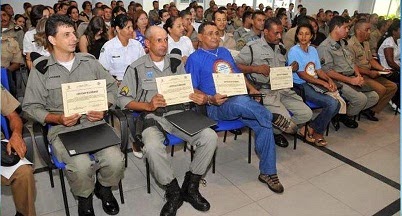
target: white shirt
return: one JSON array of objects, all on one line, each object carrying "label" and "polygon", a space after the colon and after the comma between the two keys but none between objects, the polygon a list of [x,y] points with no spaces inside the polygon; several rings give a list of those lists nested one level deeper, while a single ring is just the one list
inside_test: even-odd
[{"label": "white shirt", "polygon": [[59,61],[58,62],[62,65],[69,71],[71,71],[75,58],[75,56],[73,59],[67,62],[63,62]]},{"label": "white shirt", "polygon": [[34,39],[34,35],[36,34],[36,30],[35,28],[26,32],[24,36],[23,43],[23,54],[26,55],[27,53],[36,52],[44,56],[50,56],[50,53],[42,46],[37,45],[37,44]]},{"label": "white shirt", "polygon": [[105,43],[102,48],[100,54],[99,61],[111,75],[116,76],[116,80],[122,80],[127,67],[133,62],[139,58],[145,55],[145,52],[140,42],[133,39],[129,39],[128,45],[124,47],[120,41],[117,36]]},{"label": "white shirt", "polygon": [[182,56],[188,56],[195,51],[191,41],[187,36],[184,36],[180,37],[179,41],[177,42],[174,41],[170,35],[168,35],[168,52],[170,53],[172,49],[177,48],[181,50],[182,54]]},{"label": "white shirt", "polygon": [[399,39],[397,44],[392,37],[389,37],[385,39],[381,45],[378,50],[378,54],[380,61],[381,65],[386,68],[390,69],[391,68],[388,64],[385,57],[384,50],[386,48],[393,48],[394,60],[399,66],[400,64],[400,52]]}]

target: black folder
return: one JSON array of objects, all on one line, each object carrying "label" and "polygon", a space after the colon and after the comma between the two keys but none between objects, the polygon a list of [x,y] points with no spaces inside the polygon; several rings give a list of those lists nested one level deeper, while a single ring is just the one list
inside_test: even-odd
[{"label": "black folder", "polygon": [[192,136],[198,133],[202,130],[209,127],[213,126],[217,124],[217,122],[200,113],[190,110],[166,116],[165,117],[169,122],[182,131],[191,136]]},{"label": "black folder", "polygon": [[70,132],[62,133],[58,135],[68,152],[70,156],[86,153],[93,153],[100,150],[111,146],[120,144],[121,140],[107,123],[106,123]]}]

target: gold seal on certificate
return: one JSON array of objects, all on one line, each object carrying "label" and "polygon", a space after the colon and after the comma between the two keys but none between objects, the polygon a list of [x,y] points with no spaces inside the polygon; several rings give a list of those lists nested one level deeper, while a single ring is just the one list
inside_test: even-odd
[{"label": "gold seal on certificate", "polygon": [[291,66],[287,66],[289,67],[271,67],[270,70],[270,76],[269,74],[270,80],[271,90],[275,90],[282,89],[291,88],[293,87],[293,83],[292,70]]},{"label": "gold seal on certificate", "polygon": [[237,95],[242,95],[247,94],[247,90],[245,82],[244,75],[241,73],[212,73],[215,85],[216,92],[222,95],[232,96]]},{"label": "gold seal on certificate", "polygon": [[89,111],[103,111],[108,110],[107,90],[106,85],[106,79],[96,80],[78,82],[61,84],[62,90],[64,113],[65,117],[70,116],[76,113],[81,114],[85,114]]},{"label": "gold seal on certificate", "polygon": [[155,78],[156,80],[157,87],[158,91],[159,94],[163,95],[167,105],[173,105],[188,102],[190,102],[189,95],[194,92],[191,79],[191,74],[184,74],[180,75],[175,75]]}]

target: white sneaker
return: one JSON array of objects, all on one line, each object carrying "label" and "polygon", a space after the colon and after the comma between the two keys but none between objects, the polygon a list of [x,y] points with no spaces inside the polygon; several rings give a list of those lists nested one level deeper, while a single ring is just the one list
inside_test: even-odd
[{"label": "white sneaker", "polygon": [[138,151],[138,152],[133,150],[133,152],[134,156],[140,159],[144,158],[143,157],[143,152],[142,151]]}]

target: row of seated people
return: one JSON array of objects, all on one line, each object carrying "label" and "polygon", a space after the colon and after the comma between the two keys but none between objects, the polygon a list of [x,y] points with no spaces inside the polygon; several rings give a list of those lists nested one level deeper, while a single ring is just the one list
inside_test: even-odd
[{"label": "row of seated people", "polygon": [[[223,48],[218,48],[219,44],[219,33],[218,29],[215,24],[211,23],[204,23],[206,24],[205,25],[201,27],[211,30],[212,31],[204,31],[205,29],[200,28],[199,35],[200,40],[202,40],[203,44],[202,42],[201,48],[194,52],[194,54],[189,56],[185,65],[186,65],[186,69],[185,71],[189,72],[195,77],[193,81],[193,84],[195,88],[201,91],[202,92],[197,92],[193,95],[191,97],[196,103],[203,104],[212,104],[212,106],[208,107],[208,113],[211,118],[218,119],[220,118],[225,119],[230,119],[235,118],[240,116],[245,117],[249,117],[254,116],[254,120],[253,122],[245,121],[245,123],[251,127],[257,132],[263,130],[259,127],[263,127],[265,131],[266,130],[270,129],[272,130],[271,122],[269,120],[273,119],[272,118],[272,114],[268,111],[265,109],[263,109],[265,113],[264,114],[265,118],[261,118],[266,120],[262,120],[259,118],[255,118],[257,117],[255,113],[253,113],[257,110],[261,110],[262,106],[258,105],[254,101],[247,98],[239,97],[234,97],[237,99],[228,99],[223,95],[215,94],[213,86],[213,81],[211,80],[211,76],[204,77],[209,74],[202,71],[198,71],[201,69],[203,68],[199,68],[195,67],[200,63],[198,62],[204,62],[205,59],[208,59],[208,63],[212,68],[213,66],[215,61],[216,61],[221,58],[222,58],[228,61],[227,64],[227,68],[231,68],[235,71],[238,72],[241,70],[251,73],[251,75],[259,75],[253,72],[257,71],[264,76],[259,76],[255,77],[255,80],[251,80],[251,84],[255,84],[256,86],[260,83],[264,84],[265,86],[258,87],[258,90],[254,87],[251,85],[249,85],[249,89],[251,93],[257,93],[261,91],[267,91],[268,98],[270,99],[272,98],[268,96],[271,95],[273,99],[276,95],[280,95],[281,97],[281,94],[269,90],[269,82],[263,79],[265,78],[266,80],[267,74],[269,77],[269,67],[267,68],[265,64],[258,65],[258,61],[262,61],[257,57],[259,56],[255,56],[248,54],[247,53],[247,52],[251,52],[251,50],[256,50],[252,52],[256,54],[254,55],[264,55],[259,51],[254,49],[257,49],[255,48],[244,47],[236,58],[237,62],[235,63],[229,52]],[[121,107],[130,108],[130,107],[138,111],[152,111],[156,108],[165,106],[164,102],[163,101],[163,95],[161,98],[161,95],[156,95],[155,97],[151,97],[152,93],[153,92],[149,92],[149,96],[147,93],[146,96],[148,98],[141,98],[141,95],[136,95],[139,93],[137,92],[132,93],[132,89],[135,89],[135,86],[132,86],[135,81],[133,78],[134,75],[132,71],[131,73],[131,79],[133,79],[133,81],[130,80],[125,82],[125,77],[123,77],[122,82],[120,85],[120,90],[115,92],[118,92],[119,102]],[[276,141],[274,141],[272,133],[269,137],[268,135],[270,134],[268,133],[267,137],[257,135],[256,140],[256,145],[257,151],[260,155],[262,159],[261,166],[261,174],[259,177],[260,180],[266,182],[271,189],[277,192],[281,192],[283,191],[283,187],[282,187],[276,174],[276,169],[272,166],[276,162],[271,160],[273,159],[267,159],[268,158],[273,158],[271,157],[272,155],[274,159],[275,158],[272,152],[272,147],[273,149],[275,145],[272,144]],[[52,39],[48,39],[53,48],[57,48],[57,44],[61,48],[52,50],[52,52],[53,56],[48,59],[45,65],[46,66],[53,66],[57,68],[54,68],[57,73],[62,73],[62,70],[75,70],[78,68],[73,68],[74,66],[74,62],[77,61],[84,62],[90,60],[87,60],[88,56],[83,56],[81,61],[81,57],[79,54],[73,55],[75,54],[70,54],[70,59],[65,57],[67,56],[65,54],[63,59],[63,55],[57,55],[57,51],[58,49],[59,53],[67,52],[74,52],[75,48],[76,38],[71,33],[69,40],[65,39],[64,39],[66,43],[57,43],[57,38]],[[145,66],[142,66],[146,68],[150,66],[146,64],[146,58],[151,58],[152,61],[148,61],[155,70],[159,67],[159,71],[163,71],[168,68],[164,67],[165,61],[162,62],[160,61],[165,59],[165,55],[167,51],[167,43],[166,36],[167,38],[166,32],[160,29],[156,28],[151,28],[150,27],[149,32],[155,33],[155,35],[161,35],[166,37],[162,37],[162,40],[157,41],[159,40],[153,41],[153,40],[155,36],[152,34],[148,35],[147,40],[145,40],[146,47],[148,48],[149,54],[141,57],[139,57],[139,59],[133,63],[131,65],[128,69],[129,71],[131,66],[135,67],[132,65],[138,65],[142,60],[144,65]],[[292,55],[290,54],[293,52],[290,52],[288,57],[288,61],[292,63],[292,67],[293,71],[296,71],[298,75],[302,78],[303,78],[303,73],[301,72],[306,72],[305,76],[307,74],[315,78],[319,77],[323,80],[327,82],[327,86],[321,82],[322,86],[326,89],[327,92],[336,93],[337,87],[335,86],[337,86],[331,79],[330,73],[329,72],[327,76],[319,70],[321,61],[317,61],[318,58],[310,58],[312,59],[306,58],[301,58],[297,56],[298,52],[296,51],[295,50],[294,57],[294,61],[290,61]],[[264,24],[264,36],[262,39],[261,37],[262,43],[264,39],[267,44],[266,48],[272,47],[271,48],[271,50],[276,52],[274,53],[278,56],[277,58],[273,57],[272,60],[272,64],[270,61],[269,64],[270,66],[275,67],[281,66],[285,66],[286,57],[283,52],[283,48],[279,45],[281,32],[282,32],[280,28],[281,24],[275,19],[268,19]],[[166,183],[162,185],[167,185],[168,187],[167,193],[170,192],[170,197],[172,197],[167,203],[162,210],[162,212],[166,213],[166,212],[170,213],[173,211],[174,213],[181,204],[180,199],[184,199],[177,193],[177,181],[171,178],[170,173],[163,173],[167,171],[166,170],[166,169],[157,166],[161,166],[162,162],[156,162],[156,164],[150,166],[153,167],[155,173],[157,173],[162,172],[160,178],[158,176],[157,179],[162,183]],[[54,123],[61,123],[67,125],[65,126],[70,126],[74,125],[81,116],[77,115],[74,115],[76,116],[69,118],[71,119],[58,116],[54,116],[53,113],[48,113],[48,115],[43,115],[47,112],[43,112],[43,108],[47,106],[45,105],[50,105],[49,109],[45,109],[48,110],[52,110],[60,112],[60,108],[62,109],[59,104],[55,105],[58,107],[52,107],[55,106],[54,102],[50,103],[47,101],[47,98],[44,102],[42,97],[41,99],[42,101],[44,106],[37,106],[30,107],[30,112],[27,110],[31,115],[35,116],[36,113],[37,120],[41,121],[42,122],[46,121]],[[293,110],[291,109],[293,108],[288,108],[293,114],[292,120],[294,120],[296,124],[301,124],[311,119],[311,110],[307,107],[301,103],[300,104],[300,100],[302,102],[295,94],[294,96],[296,97],[291,96],[289,97],[288,95],[292,95],[294,94],[290,91],[287,92],[288,96],[285,92],[283,99],[280,97],[278,98],[279,102],[283,104],[287,102],[282,102],[290,98],[296,99],[297,100],[290,101],[289,104],[295,104]],[[336,98],[336,104],[337,108],[331,113],[333,115],[326,116],[322,115],[321,117],[325,117],[325,120],[320,122],[312,122],[309,127],[302,129],[303,130],[308,130],[309,138],[310,140],[320,146],[326,145],[326,141],[323,139],[322,134],[319,127],[323,125],[323,122],[327,121],[327,125],[331,119],[330,117],[334,116],[337,112],[342,106],[342,102],[337,102],[343,100],[335,94],[329,94],[334,98]],[[205,210],[209,209],[209,204],[203,200],[197,199],[200,195],[196,193],[194,194],[186,194],[188,195],[184,200],[188,201],[194,205],[197,209],[201,210]],[[335,22],[336,20],[335,18],[334,24],[335,26],[333,30],[336,30],[336,35],[334,32],[334,40],[339,39],[339,40],[346,36],[342,35],[342,31],[345,31],[347,34],[347,23],[342,20]],[[34,82],[34,83],[43,78],[41,74],[45,75],[49,73],[49,68],[45,69],[47,70],[42,70],[46,68],[42,67],[44,68],[37,68],[33,69],[33,74],[31,72],[30,78],[30,83]],[[363,107],[360,108],[369,108],[376,104],[378,99],[378,94],[376,97],[374,92],[372,91],[368,91],[361,94],[357,93],[359,98],[363,98],[362,94],[364,95],[366,94],[371,95],[372,99],[368,105],[367,98],[364,105],[361,105],[363,103],[360,101],[356,103]],[[188,178],[186,177],[191,183],[191,179],[199,179],[198,177],[204,173],[206,168],[204,167],[196,167],[201,165],[198,164],[194,164],[195,168],[190,168],[191,173],[188,173]],[[27,93],[28,94],[33,94],[28,97],[26,97],[26,101],[24,101],[24,105],[27,101],[27,104],[29,104],[29,100],[33,100],[38,99],[38,96],[41,95],[38,91],[30,91],[32,87],[33,88],[38,88],[38,87],[28,84]],[[79,199],[79,203],[81,203],[81,209],[80,207],[81,212],[86,210],[89,204],[88,200],[90,200],[93,198],[90,196],[85,198],[86,194],[84,195],[80,196],[80,193],[85,194],[81,192],[73,193],[78,196],[82,198],[83,199]],[[235,105],[241,108],[240,104],[244,104],[246,103],[247,104],[247,108],[251,108],[251,105],[256,106],[256,107],[251,114],[249,109],[244,108],[245,110],[238,108],[241,110],[236,110],[236,112],[229,112],[230,108]],[[312,48],[313,47],[303,46],[302,44],[306,45],[309,41],[304,38],[312,39],[308,37],[309,36],[303,38],[304,37],[300,36],[302,39],[297,39],[300,43],[300,48],[302,48],[304,52],[309,53],[310,48]],[[93,113],[88,115],[87,115],[86,119],[90,122],[99,120],[103,118],[103,114],[101,117],[99,113]],[[302,27],[299,28],[299,32],[302,32],[301,35],[303,34],[308,35],[308,31],[310,33],[310,37],[312,36],[311,27],[307,25],[304,28]],[[51,95],[55,96],[57,98],[52,98],[56,101],[60,102],[60,96],[56,94],[58,93],[53,91]],[[258,66],[258,70],[247,68],[248,64],[253,64]],[[95,65],[90,65],[89,68],[99,68],[99,66],[96,66],[96,61],[90,61],[90,64],[94,64]],[[325,66],[325,62],[333,62],[336,60],[332,59],[325,59],[325,61],[321,64]],[[125,98],[128,94],[131,99],[130,103],[123,104],[125,103],[123,102],[127,102],[127,98]],[[301,62],[301,59],[305,59],[310,61],[314,64],[309,64],[310,62],[304,63],[306,62]],[[172,128],[168,129],[164,128],[166,130],[172,130],[168,132],[178,133],[179,132],[173,131],[172,126],[169,126]],[[152,153],[146,152],[146,156],[148,153],[152,164]],[[193,143],[191,138],[186,137],[182,136],[191,143]],[[155,90],[155,86],[154,86],[149,89],[143,89],[147,91]],[[109,183],[100,182],[98,188],[99,186],[102,190],[102,183],[107,185]],[[156,160],[160,159],[160,154],[155,154]],[[291,118],[290,117],[287,111],[282,115],[289,117],[287,118]],[[69,159],[65,158],[65,159],[61,161],[65,161],[68,164],[70,164]],[[61,131],[55,131],[53,135],[56,136]],[[148,103],[142,103],[136,104],[135,102],[139,102],[140,101],[145,101]],[[262,148],[269,143],[269,149]],[[53,19],[61,19],[61,18],[57,16],[50,18]],[[302,121],[298,120],[302,123],[297,122],[297,118],[301,119],[306,118]],[[60,56],[60,58],[55,61],[54,57],[56,56]],[[202,162],[205,163],[209,164],[210,159],[205,161]],[[349,110],[353,108],[357,111],[356,107],[349,108],[351,107],[349,106],[348,108]],[[286,108],[276,112],[281,113],[283,110],[287,110],[286,109]],[[356,74],[356,78],[360,79],[359,75],[360,74]],[[350,103],[354,102],[354,100],[348,100],[349,104]],[[128,92],[123,89],[131,89],[131,92],[130,91]],[[210,154],[211,149],[207,150],[208,149],[204,149],[204,150],[209,152]],[[51,32],[46,32],[46,33],[48,37]],[[52,140],[57,140],[57,137],[53,137]],[[38,62],[42,62],[43,58],[38,60]],[[160,153],[160,149],[154,149],[158,151],[155,151]],[[85,187],[87,191],[84,193],[87,193],[88,190],[87,185]],[[361,80],[356,85],[362,84]],[[250,44],[255,44],[259,42],[260,41],[251,43]],[[141,86],[145,88],[149,88],[149,85],[148,87],[141,85]],[[41,90],[49,91],[48,87],[47,89],[43,89]],[[49,90],[56,91],[58,90],[57,89],[51,89]],[[107,201],[104,203],[113,203],[113,204],[116,202],[107,202]],[[58,36],[56,35],[60,32],[56,32],[54,36]],[[80,79],[77,77],[72,80],[79,81],[74,79]],[[36,105],[38,104],[38,101],[34,101]],[[314,124],[321,124],[318,126],[314,126]],[[319,81],[315,83],[316,84],[320,85]],[[159,148],[163,148],[163,145],[160,145]],[[51,21],[48,25],[50,26],[52,25]],[[63,39],[59,37],[59,40],[63,41]],[[142,69],[143,73],[145,73],[145,69]],[[337,72],[334,68],[332,72]],[[155,77],[156,73],[155,71],[154,75],[150,75]],[[309,82],[308,78],[304,79],[308,82]],[[105,189],[108,193],[110,189]],[[240,63],[243,59],[244,64]],[[314,83],[315,82],[310,80],[310,82],[314,84]],[[342,92],[343,90],[345,85],[342,86]],[[304,85],[305,92],[309,92],[307,91]],[[116,207],[114,204],[114,211],[115,211]],[[352,65],[348,65],[353,69],[355,68],[350,66]],[[241,69],[237,69],[237,65]],[[47,83],[45,84],[51,85],[51,83]],[[135,103],[131,103],[133,99]],[[203,145],[199,144],[199,148]],[[343,52],[347,49],[342,49]],[[263,60],[267,61],[266,57]],[[59,68],[64,66],[64,69]],[[114,82],[114,79],[112,79],[111,82]],[[310,53],[313,57],[315,55]],[[159,56],[159,58],[156,58],[155,56]],[[340,61],[338,58],[336,62]],[[316,71],[316,75],[314,75],[315,70]],[[358,73],[358,71],[353,71],[356,73]],[[108,76],[104,74],[103,74],[102,76]],[[31,81],[36,79],[39,79],[35,81]],[[145,80],[143,79],[140,81],[142,82]],[[257,82],[252,83],[254,82],[253,81],[257,80]],[[129,95],[128,93],[129,93],[133,94],[133,95]],[[258,123],[258,125],[256,125],[256,120]],[[151,146],[148,148],[153,149]],[[193,195],[198,197],[190,197],[193,196]],[[336,37],[337,34],[339,34],[337,38]],[[112,88],[110,92],[113,92]],[[269,109],[269,105],[265,105],[268,107]],[[162,169],[158,171],[156,171],[158,169]],[[230,104],[226,106],[225,105],[225,104]],[[167,182],[168,180],[172,180],[171,181]],[[152,57],[154,54],[154,59]],[[213,106],[215,105],[220,105],[218,106]],[[223,114],[221,113],[227,113],[225,114],[221,115]],[[216,146],[216,140],[215,142],[215,146]],[[186,182],[186,187],[188,186]],[[37,74],[33,76],[32,75],[34,74]],[[147,84],[145,83],[140,83],[143,84]],[[204,132],[207,133],[211,133],[209,132]],[[212,143],[211,146],[214,146]],[[209,155],[206,157],[209,158]],[[304,32],[301,30],[305,30]],[[74,40],[71,38],[75,38]],[[341,43],[341,45],[345,45],[343,44]],[[252,60],[251,56],[253,56]],[[345,61],[347,60],[345,57]],[[270,60],[272,59],[268,59],[268,61]],[[51,64],[52,62],[53,60],[53,64]],[[184,69],[182,72],[184,73]],[[109,76],[111,75],[107,73]],[[42,107],[42,111],[40,111],[41,109]],[[49,117],[48,119],[45,117]],[[163,123],[159,123],[162,124],[163,127]],[[265,159],[268,161],[264,161]],[[110,196],[106,196],[104,197],[108,197]],[[309,29],[310,31],[306,30]],[[299,37],[299,34],[297,34],[298,36]],[[314,52],[314,49],[313,51],[310,52]],[[181,66],[184,66],[184,62],[183,65]],[[81,123],[79,124],[82,124],[82,120]],[[67,22],[66,19],[65,22]],[[154,32],[151,31],[154,30]],[[163,58],[160,57],[163,56]],[[325,98],[328,99],[328,97]],[[307,116],[310,115],[310,117]],[[260,134],[260,132],[257,133]],[[60,26],[55,26],[58,27]],[[162,45],[160,44],[163,43]],[[320,53],[320,48],[319,51]],[[73,57],[75,56],[76,58]],[[58,62],[59,64],[56,63]],[[274,63],[277,62],[279,63]],[[300,70],[300,75],[299,73]],[[36,98],[35,96],[36,93]],[[299,106],[301,107],[296,107]],[[274,112],[276,111],[271,111]],[[296,116],[298,117],[293,117]],[[264,122],[267,121],[269,122]],[[168,189],[170,188],[171,190]],[[198,187],[197,190],[198,192]]]}]

